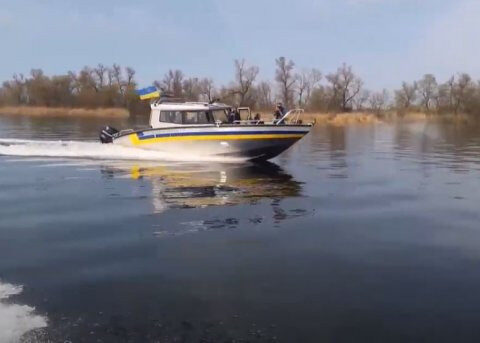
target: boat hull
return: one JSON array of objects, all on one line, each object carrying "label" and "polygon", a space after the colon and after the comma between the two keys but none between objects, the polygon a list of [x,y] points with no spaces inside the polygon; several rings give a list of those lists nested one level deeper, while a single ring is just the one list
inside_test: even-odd
[{"label": "boat hull", "polygon": [[311,125],[271,125],[233,126],[192,127],[172,128],[152,129],[137,131],[122,135],[114,139],[113,143],[124,146],[156,151],[168,154],[174,154],[178,157],[210,158],[215,157],[237,158],[249,160],[268,160],[282,153],[308,133],[311,129]]}]

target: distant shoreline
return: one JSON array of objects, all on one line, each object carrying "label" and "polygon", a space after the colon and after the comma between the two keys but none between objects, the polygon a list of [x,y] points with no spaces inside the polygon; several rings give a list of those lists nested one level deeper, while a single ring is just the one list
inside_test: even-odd
[{"label": "distant shoreline", "polygon": [[[464,114],[431,114],[423,112],[413,111],[399,115],[396,111],[388,111],[380,113],[374,113],[366,111],[360,111],[358,112],[341,112],[337,113],[319,112],[305,112],[301,117],[304,123],[310,122],[314,122],[319,125],[327,125],[342,126],[352,124],[361,124],[388,123],[399,121],[407,122],[426,121],[443,121],[455,123],[461,123],[472,122],[478,120],[476,116]],[[32,106],[0,106],[0,116],[18,116],[72,118],[128,118],[130,114],[128,110],[124,108],[80,108],[58,107]],[[259,113],[262,119],[268,121],[274,119],[270,112],[252,110],[252,114]]]},{"label": "distant shoreline", "polygon": [[124,108],[79,108],[57,107],[33,106],[0,106],[0,115],[44,117],[100,117],[123,118],[129,118],[129,111]]},{"label": "distant shoreline", "polygon": [[[343,126],[352,124],[356,124],[360,125],[365,124],[402,122],[440,121],[455,123],[462,123],[473,122],[477,120],[476,116],[464,114],[431,114],[423,112],[415,112],[415,111],[399,114],[395,111],[388,111],[380,113],[374,113],[366,111],[361,111],[357,112],[341,112],[337,113],[319,112],[305,112],[300,118],[305,123],[314,122],[318,125],[324,125]],[[259,113],[263,120],[272,120],[273,118],[272,114],[260,111],[252,111],[252,113]]]}]

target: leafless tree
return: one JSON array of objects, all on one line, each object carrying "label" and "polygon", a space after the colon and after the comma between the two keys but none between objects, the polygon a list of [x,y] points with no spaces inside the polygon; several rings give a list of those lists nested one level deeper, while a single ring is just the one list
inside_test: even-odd
[{"label": "leafless tree", "polygon": [[113,78],[121,94],[122,93],[123,93],[122,73],[122,70],[120,66],[116,64],[113,64],[112,68],[112,72]]},{"label": "leafless tree", "polygon": [[135,71],[134,69],[130,67],[126,67],[125,69],[126,75],[126,84],[127,86],[134,85],[134,81]]},{"label": "leafless tree", "polygon": [[275,60],[277,69],[276,67],[275,79],[278,83],[280,87],[280,92],[281,98],[284,104],[288,109],[293,103],[293,93],[296,80],[293,71],[295,65],[292,60],[287,61],[285,57],[281,56]]},{"label": "leafless tree", "polygon": [[238,95],[239,98],[238,103],[240,105],[245,105],[246,99],[259,72],[259,68],[256,66],[247,66],[245,59],[235,60],[235,85],[233,89],[232,88],[232,93]]},{"label": "leafless tree", "polygon": [[99,88],[103,88],[104,84],[105,76],[107,69],[103,64],[98,64],[96,68],[93,69],[93,73],[96,74],[97,80],[99,87]]},{"label": "leafless tree", "polygon": [[189,77],[184,80],[182,84],[183,92],[183,96],[186,100],[193,101],[198,101],[201,92],[200,87],[200,82],[198,78],[196,77]]},{"label": "leafless tree", "polygon": [[331,74],[327,75],[327,80],[331,85],[333,93],[333,102],[338,105],[342,111],[347,111],[351,109],[353,100],[361,90],[363,84],[362,80],[353,73],[351,66],[348,66],[344,63],[341,67],[338,68],[336,72]]},{"label": "leafless tree", "polygon": [[182,98],[182,92],[183,80],[184,76],[183,72],[177,69],[178,70],[169,70],[164,76],[161,82],[156,81],[155,85],[163,91],[169,93],[175,97]]},{"label": "leafless tree", "polygon": [[363,110],[363,109],[365,105],[369,100],[372,94],[369,90],[363,88],[353,100],[352,102],[355,109],[360,111]]},{"label": "leafless tree", "polygon": [[368,100],[371,110],[378,114],[385,110],[388,103],[388,91],[384,89],[382,92],[378,92],[372,93]]},{"label": "leafless tree", "polygon": [[416,82],[415,82],[411,85],[405,82],[403,82],[400,90],[395,91],[395,100],[397,108],[404,109],[409,109],[414,103],[417,97],[417,92],[418,86]]},{"label": "leafless tree", "polygon": [[318,69],[313,68],[309,69],[303,70],[299,73],[295,75],[297,85],[298,105],[300,107],[305,107],[305,105],[309,103],[312,91],[317,84],[321,81],[322,75]]},{"label": "leafless tree", "polygon": [[453,85],[453,95],[452,93],[454,113],[457,114],[461,111],[459,110],[465,111],[468,102],[473,95],[475,90],[474,89],[474,84],[471,78],[468,74],[464,73],[459,75],[457,81]]},{"label": "leafless tree", "polygon": [[425,74],[423,79],[418,82],[418,90],[422,98],[422,103],[428,113],[429,112],[433,101],[436,96],[438,89],[437,90],[438,85],[435,77],[431,74]]},{"label": "leafless tree", "polygon": [[257,104],[260,109],[267,110],[265,109],[271,110],[273,106],[272,92],[270,83],[266,81],[261,81],[256,88],[257,98]]},{"label": "leafless tree", "polygon": [[213,80],[210,78],[204,78],[200,80],[199,85],[200,94],[209,102],[211,102],[214,98],[214,93],[215,89]]}]

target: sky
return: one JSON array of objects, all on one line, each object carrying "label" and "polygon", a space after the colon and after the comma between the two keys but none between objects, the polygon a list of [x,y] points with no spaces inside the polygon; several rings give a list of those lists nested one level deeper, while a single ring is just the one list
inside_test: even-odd
[{"label": "sky", "polygon": [[274,78],[275,58],[283,56],[294,61],[298,70],[315,67],[327,75],[345,62],[363,79],[367,88],[376,90],[398,88],[402,81],[412,81],[432,72],[441,83],[454,73],[468,72],[476,79],[480,79],[480,0],[243,0],[136,0],[60,0],[0,0],[0,81],[8,79],[15,73],[28,73],[33,68],[42,68],[48,75],[77,71],[86,65],[94,66],[98,64],[132,66],[137,72],[137,79],[142,86],[148,86],[170,69],[181,69],[187,76],[211,77],[218,83],[226,83],[234,78],[233,59],[245,58],[247,62],[260,67],[259,80],[270,80]]}]

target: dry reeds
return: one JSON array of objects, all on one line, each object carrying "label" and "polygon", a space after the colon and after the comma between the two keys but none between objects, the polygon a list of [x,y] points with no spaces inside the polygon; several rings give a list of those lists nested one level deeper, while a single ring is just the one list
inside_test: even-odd
[{"label": "dry reeds", "polygon": [[[365,112],[331,113],[304,113],[300,118],[305,123],[314,122],[318,125],[331,125],[335,126],[358,125],[366,125],[380,123],[391,123],[400,121],[407,122],[432,121],[442,121],[456,123],[461,123],[470,122],[475,120],[474,116],[463,114],[432,114],[421,112],[408,112],[400,115],[395,111],[388,111],[380,114]],[[273,116],[269,113],[261,113],[261,119],[268,121],[273,120]]]},{"label": "dry reeds", "polygon": [[[371,113],[355,112],[349,113],[305,113],[300,116],[300,118],[304,123],[313,122],[319,124],[341,126],[352,124],[369,124],[376,123],[380,121],[379,116]],[[268,121],[273,119],[273,116],[270,114],[262,113],[261,118]]]},{"label": "dry reeds", "polygon": [[129,113],[127,109],[123,108],[99,108],[95,109],[79,108],[55,107],[18,106],[5,106],[0,108],[0,115],[11,115],[40,116],[65,117],[106,117],[125,118],[129,117]]}]

